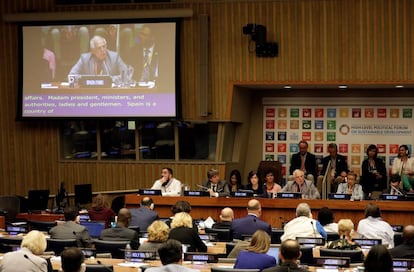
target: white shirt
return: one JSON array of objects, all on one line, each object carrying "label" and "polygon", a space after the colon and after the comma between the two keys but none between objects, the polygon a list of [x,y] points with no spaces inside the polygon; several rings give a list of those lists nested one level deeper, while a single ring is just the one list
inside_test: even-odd
[{"label": "white shirt", "polygon": [[163,179],[156,180],[153,185],[151,189],[157,190],[161,190],[162,195],[165,196],[180,196],[181,194],[181,181],[177,180],[179,179],[171,178],[169,182],[164,186],[161,185],[165,182],[164,181]]},{"label": "white shirt", "polygon": [[326,232],[334,233],[338,233],[338,224],[336,223],[330,223],[322,227],[324,228]]},{"label": "white shirt", "polygon": [[282,242],[288,239],[291,239],[296,240],[296,237],[322,237],[318,231],[316,225],[316,220],[310,218],[305,216],[301,216],[293,219],[287,223],[284,227],[284,233],[281,237]]},{"label": "white shirt", "polygon": [[394,232],[391,226],[380,218],[374,218],[370,216],[364,219],[360,220],[358,226],[357,231],[362,238],[371,239],[382,239],[382,244],[386,245],[390,248],[394,248]]}]

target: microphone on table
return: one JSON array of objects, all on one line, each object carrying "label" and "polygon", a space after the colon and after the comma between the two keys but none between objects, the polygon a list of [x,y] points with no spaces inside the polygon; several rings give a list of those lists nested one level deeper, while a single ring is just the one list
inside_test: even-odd
[{"label": "microphone on table", "polygon": [[105,270],[106,269],[108,271],[113,272],[113,269],[110,268],[104,264],[99,260],[97,260],[97,262],[98,264],[103,266]]},{"label": "microphone on table", "polygon": [[314,237],[315,238],[317,238],[316,229],[315,230],[314,222],[313,221],[309,222],[311,223],[313,231]]},{"label": "microphone on table", "polygon": [[399,195],[405,195],[403,193],[394,186],[391,185],[392,189],[396,191],[398,194]]},{"label": "microphone on table", "polygon": [[44,270],[41,266],[36,263],[26,254],[24,254],[24,257],[28,260],[38,268],[42,271],[44,271]]}]

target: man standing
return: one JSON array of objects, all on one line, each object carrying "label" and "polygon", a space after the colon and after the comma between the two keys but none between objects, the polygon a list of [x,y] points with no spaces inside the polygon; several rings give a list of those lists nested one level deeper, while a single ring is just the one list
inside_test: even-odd
[{"label": "man standing", "polygon": [[206,191],[208,191],[211,197],[225,197],[230,195],[230,192],[226,182],[224,180],[220,180],[219,172],[215,169],[210,169],[207,173],[208,180],[203,183],[203,187],[204,187]]},{"label": "man standing", "polygon": [[308,151],[308,143],[303,140],[299,142],[299,152],[295,154],[292,155],[290,166],[290,174],[293,175],[294,170],[299,169],[303,171],[306,176],[310,175],[309,174],[313,176],[315,182],[317,177],[317,172],[316,159],[315,155],[309,152]]},{"label": "man standing", "polygon": [[[321,174],[321,175],[325,175],[325,174],[328,170],[327,177],[327,181],[328,181],[332,184],[333,184],[336,177],[340,175],[340,173],[344,171],[348,174],[349,170],[347,160],[345,156],[338,154],[338,148],[336,144],[335,143],[331,143],[328,145],[328,149],[329,155],[325,157],[322,159],[323,167]],[[337,186],[333,185],[335,186],[331,186],[331,192],[336,192]]]},{"label": "man standing", "polygon": [[165,167],[162,170],[161,174],[161,178],[155,181],[151,189],[161,190],[162,195],[165,196],[180,196],[181,194],[181,188],[182,184],[181,181],[173,177],[173,171],[171,168]]},{"label": "man standing", "polygon": [[288,181],[286,185],[282,188],[281,192],[294,192],[301,193],[303,199],[319,199],[320,197],[319,191],[317,189],[314,185],[312,181],[306,180],[305,179],[303,170],[297,169],[293,172],[294,180],[292,181]]},{"label": "man standing", "polygon": [[153,212],[154,207],[154,203],[151,197],[143,197],[141,201],[141,205],[140,208],[136,208],[130,209],[131,216],[131,220],[130,225],[133,226],[138,226],[140,229],[140,231],[146,231],[149,225],[158,218],[158,213],[154,211]]},{"label": "man standing", "polygon": [[260,217],[262,212],[261,205],[259,201],[255,199],[251,199],[248,203],[247,208],[247,212],[248,212],[247,216],[233,220],[230,229],[233,239],[243,239],[242,235],[252,235],[255,231],[259,229],[267,232],[271,237],[271,228],[270,224],[261,220],[260,221]]}]

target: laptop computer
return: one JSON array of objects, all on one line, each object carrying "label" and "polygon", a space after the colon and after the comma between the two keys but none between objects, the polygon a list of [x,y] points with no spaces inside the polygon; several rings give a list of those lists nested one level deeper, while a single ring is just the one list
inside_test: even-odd
[{"label": "laptop computer", "polygon": [[331,193],[329,194],[328,195],[328,199],[335,200],[349,200],[351,199],[351,195],[349,194]]},{"label": "laptop computer", "polygon": [[267,250],[266,254],[275,258],[276,260],[277,265],[279,262],[279,254],[280,244],[271,244],[268,251]]},{"label": "laptop computer", "polygon": [[87,228],[89,235],[93,238],[99,238],[99,237],[101,233],[105,228],[105,222],[103,221],[81,221],[80,224],[81,225]]},{"label": "laptop computer", "polygon": [[285,198],[294,199],[298,199],[302,198],[302,194],[298,192],[280,192],[278,193],[277,194],[277,198]]}]

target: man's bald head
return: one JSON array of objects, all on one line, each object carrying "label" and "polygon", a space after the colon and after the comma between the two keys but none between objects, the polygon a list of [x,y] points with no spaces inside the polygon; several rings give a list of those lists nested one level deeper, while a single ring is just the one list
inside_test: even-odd
[{"label": "man's bald head", "polygon": [[279,254],[283,262],[288,261],[294,262],[300,258],[301,256],[300,246],[297,240],[293,240],[289,239],[282,242],[280,249],[280,253]]},{"label": "man's bald head", "polygon": [[414,243],[414,225],[408,225],[404,227],[403,232],[403,237],[404,241],[411,243]]},{"label": "man's bald head", "polygon": [[234,218],[234,213],[232,209],[228,207],[224,208],[223,208],[220,215],[220,218],[222,222],[225,221],[232,221]]},{"label": "man's bald head", "polygon": [[117,223],[121,223],[126,227],[130,226],[129,225],[130,219],[131,219],[131,215],[130,211],[126,208],[121,208],[118,214],[118,216]]},{"label": "man's bald head", "polygon": [[252,199],[248,201],[247,209],[248,213],[252,213],[257,215],[258,216],[262,215],[261,214],[261,206],[260,202],[256,199]]}]

